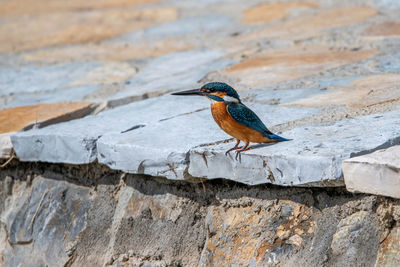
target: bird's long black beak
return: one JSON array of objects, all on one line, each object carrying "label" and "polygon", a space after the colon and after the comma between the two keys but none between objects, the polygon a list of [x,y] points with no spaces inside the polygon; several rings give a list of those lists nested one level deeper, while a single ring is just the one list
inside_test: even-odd
[{"label": "bird's long black beak", "polygon": [[174,93],[171,94],[174,95],[198,95],[203,96],[204,94],[205,93],[200,90],[202,89],[190,89],[192,90],[187,90]]}]

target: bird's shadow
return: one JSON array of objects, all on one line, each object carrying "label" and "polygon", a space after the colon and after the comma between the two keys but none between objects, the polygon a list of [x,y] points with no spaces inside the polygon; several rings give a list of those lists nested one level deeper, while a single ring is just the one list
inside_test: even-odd
[{"label": "bird's shadow", "polygon": [[257,144],[253,145],[248,148],[248,150],[258,149],[259,148],[266,147],[277,144],[279,142],[273,142],[273,143]]}]

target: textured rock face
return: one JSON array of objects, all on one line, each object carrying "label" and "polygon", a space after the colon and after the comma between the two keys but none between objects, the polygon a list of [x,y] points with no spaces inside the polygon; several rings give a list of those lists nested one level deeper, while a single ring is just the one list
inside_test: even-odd
[{"label": "textured rock face", "polygon": [[359,211],[341,220],[337,226],[337,229],[332,238],[331,246],[333,262],[337,265],[346,265],[352,259],[365,259],[372,264],[377,254],[372,254],[360,248],[366,243],[370,243],[372,251],[376,251],[379,245],[378,230],[376,226],[377,224],[367,211]]},{"label": "textured rock face", "polygon": [[370,154],[349,159],[343,162],[343,169],[347,191],[356,192],[361,192],[400,198],[400,146],[394,146],[384,150],[380,150]]},{"label": "textured rock face", "polygon": [[399,254],[400,247],[399,246],[400,242],[399,237],[400,239],[400,232],[399,227],[396,227],[391,230],[389,234],[383,242],[380,248],[378,256],[376,263],[377,266],[396,266],[400,264],[400,260],[398,256]]},{"label": "textured rock face", "polygon": [[[87,188],[72,185],[68,183],[40,178],[34,180],[30,187],[25,186],[28,184],[19,184],[21,187],[11,199],[6,199],[8,205],[5,211],[6,215],[5,221],[3,221],[6,235],[3,253],[4,266],[32,265],[58,265],[62,262],[67,262],[70,255],[74,250],[76,246],[78,234],[83,231],[87,223],[87,219],[85,213],[88,208],[90,200],[89,192]],[[19,256],[9,257],[5,257],[4,255],[11,253]],[[33,253],[29,252],[33,247],[37,253]],[[20,196],[23,192],[27,196]]]},{"label": "textured rock face", "polygon": [[210,181],[203,183],[171,182],[146,176],[128,175],[102,168],[96,164],[88,166],[36,165],[13,164],[0,174],[0,241],[0,265],[7,266],[67,265],[72,266],[127,266],[145,264],[153,266],[204,266],[227,265],[268,266],[272,265],[287,266],[299,265],[316,266],[358,265],[371,266],[375,263],[390,266],[398,262],[398,224],[400,220],[400,205],[398,201],[372,196],[355,196],[340,189],[329,190],[257,186],[251,187],[221,180]]}]

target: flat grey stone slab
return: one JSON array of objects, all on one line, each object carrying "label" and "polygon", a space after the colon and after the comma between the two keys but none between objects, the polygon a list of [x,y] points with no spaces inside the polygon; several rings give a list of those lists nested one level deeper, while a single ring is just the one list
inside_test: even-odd
[{"label": "flat grey stone slab", "polygon": [[281,134],[285,137],[294,139],[291,141],[270,145],[251,150],[242,154],[241,161],[236,161],[231,157],[225,157],[224,152],[232,146],[227,144],[210,147],[199,147],[190,151],[188,173],[193,176],[211,179],[216,178],[225,178],[249,184],[273,183],[279,185],[289,186],[293,185],[304,186],[310,185],[315,186],[343,185],[343,180],[341,166],[343,160],[359,154],[364,154],[382,148],[391,146],[400,143],[400,110],[387,113],[372,115],[347,119],[333,123],[311,126],[299,127]]},{"label": "flat grey stone slab", "polygon": [[156,176],[163,176],[169,179],[184,179],[185,173],[187,166],[187,152],[194,146],[209,142],[219,141],[228,138],[225,134],[217,128],[211,117],[209,109],[194,113],[185,116],[181,116],[167,120],[123,134],[118,133],[112,134],[107,134],[98,141],[98,160],[111,168],[125,171],[131,173],[141,173]]},{"label": "flat grey stone slab", "polygon": [[[22,161],[38,161],[80,164],[90,163],[96,159],[112,168],[132,173],[141,173],[166,177],[170,179],[184,179],[187,175],[189,151],[197,147],[223,141],[232,138],[220,130],[213,120],[209,108],[210,104],[208,100],[199,97],[187,98],[168,95],[133,103],[104,112],[96,116],[91,116],[69,122],[50,126],[45,128],[16,133],[11,138],[18,158]],[[319,109],[290,107],[249,103],[250,107],[270,126],[303,118],[320,113]]]},{"label": "flat grey stone slab", "polygon": [[343,162],[343,172],[347,190],[354,192],[370,193],[373,194],[388,196],[396,198],[400,198],[400,146],[395,146],[381,150],[365,155],[348,159]]},{"label": "flat grey stone slab", "polygon": [[19,132],[11,136],[12,142],[18,158],[22,161],[41,161],[59,163],[84,164],[94,161],[97,157],[96,141],[104,134],[120,133],[132,129],[143,127],[152,122],[196,111],[200,109],[204,109],[208,107],[208,101],[185,101],[177,104],[176,97],[168,95],[161,97],[155,98],[133,103],[103,112],[95,116],[88,116],[81,119],[49,126],[41,129],[36,129],[24,132]]},{"label": "flat grey stone slab", "polygon": [[[219,143],[231,137],[218,128],[212,117],[210,110],[206,110],[189,114],[158,122],[151,125],[122,134],[121,133],[107,134],[98,140],[98,160],[111,168],[125,171],[131,173],[141,173],[156,176],[163,176],[169,179],[176,179],[181,180],[188,177],[187,172],[188,167],[193,166],[188,153],[197,147],[213,148],[209,144]],[[310,116],[319,112],[318,109],[286,107],[255,104],[253,103],[248,105],[269,125],[273,125],[290,121]],[[236,179],[236,177],[228,176],[230,172],[224,169],[225,166],[216,164],[212,167],[215,172],[226,172],[226,176],[220,174],[219,178]],[[175,98],[177,107],[189,101],[193,103],[206,101],[200,99]],[[204,163],[203,158],[196,159]],[[202,176],[192,175],[198,177],[204,177]],[[254,162],[251,164],[258,164]]]},{"label": "flat grey stone slab", "polygon": [[[233,141],[229,143],[224,142],[229,136],[222,132],[214,122],[210,113],[208,100],[196,98],[180,98],[168,95],[134,103],[107,111],[97,115],[36,130],[17,133],[11,137],[17,155],[21,161],[40,161],[82,164],[91,162],[97,159],[111,168],[131,173],[140,173],[180,180],[189,177],[208,178],[206,179],[224,178],[252,185],[266,183],[281,185],[316,186],[332,186],[343,185],[343,178],[341,166],[342,161],[351,157],[367,153],[399,143],[400,139],[400,110],[385,113],[346,119],[338,122],[298,127],[280,134],[292,141],[269,145],[254,145],[252,149],[242,154],[240,160],[234,160],[234,154],[225,157],[225,151],[234,145]],[[279,106],[251,103],[249,105],[273,131],[274,125],[311,116],[319,113],[318,109]]]}]

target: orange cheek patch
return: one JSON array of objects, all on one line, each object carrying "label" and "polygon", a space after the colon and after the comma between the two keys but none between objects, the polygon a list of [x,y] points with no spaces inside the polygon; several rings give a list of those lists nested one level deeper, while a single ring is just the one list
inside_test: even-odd
[{"label": "orange cheek patch", "polygon": [[215,92],[217,93],[213,93],[211,94],[222,98],[227,95],[226,94],[225,92]]}]

